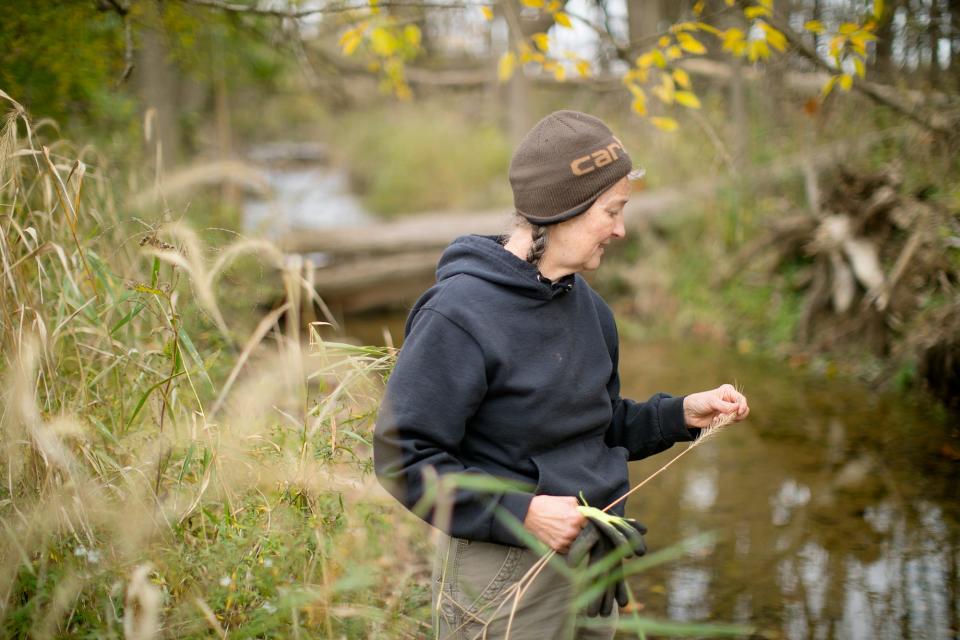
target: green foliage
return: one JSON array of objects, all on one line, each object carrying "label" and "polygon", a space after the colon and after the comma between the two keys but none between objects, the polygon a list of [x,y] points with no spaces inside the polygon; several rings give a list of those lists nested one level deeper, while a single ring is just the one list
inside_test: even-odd
[{"label": "green foliage", "polygon": [[[39,116],[52,117],[60,121],[79,116],[107,126],[130,109],[126,101],[107,98],[119,80],[125,66],[122,21],[115,12],[97,11],[95,2],[60,2],[56,0],[37,0],[25,3],[14,0],[5,0],[0,6],[0,86],[9,94],[15,96]],[[110,108],[106,112],[92,109],[93,105]]]},{"label": "green foliage", "polygon": [[400,105],[371,112],[357,113],[338,119],[330,133],[346,157],[354,181],[366,204],[372,211],[389,216],[410,212],[506,206],[510,203],[509,186],[505,178],[511,151],[509,143],[498,127],[491,123],[473,121],[437,106],[420,105],[413,107]]}]

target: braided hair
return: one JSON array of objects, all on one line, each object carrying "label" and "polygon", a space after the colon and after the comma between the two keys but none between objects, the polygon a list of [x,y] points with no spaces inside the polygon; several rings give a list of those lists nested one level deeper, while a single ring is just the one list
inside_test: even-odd
[{"label": "braided hair", "polygon": [[533,242],[530,246],[526,261],[538,267],[539,262],[542,257],[547,245],[547,226],[543,225],[532,225],[532,234]]}]

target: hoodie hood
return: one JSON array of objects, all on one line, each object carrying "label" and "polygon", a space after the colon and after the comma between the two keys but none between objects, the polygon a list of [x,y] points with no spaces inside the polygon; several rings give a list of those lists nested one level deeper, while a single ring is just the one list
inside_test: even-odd
[{"label": "hoodie hood", "polygon": [[[470,275],[513,290],[521,295],[544,300],[549,300],[566,292],[568,288],[542,279],[537,268],[509,251],[501,244],[506,236],[467,235],[457,238],[444,250],[437,267],[437,283],[461,274]],[[575,282],[576,276],[570,281]]]}]

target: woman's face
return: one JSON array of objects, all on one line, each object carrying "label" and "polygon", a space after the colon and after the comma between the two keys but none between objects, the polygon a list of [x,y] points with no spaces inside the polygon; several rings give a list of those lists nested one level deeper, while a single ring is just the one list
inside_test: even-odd
[{"label": "woman's face", "polygon": [[581,271],[597,269],[601,263],[605,248],[611,240],[625,237],[623,210],[631,194],[631,186],[627,178],[623,178],[602,194],[586,212],[568,220],[552,226],[549,231],[549,239],[544,257],[557,267],[564,270]]}]

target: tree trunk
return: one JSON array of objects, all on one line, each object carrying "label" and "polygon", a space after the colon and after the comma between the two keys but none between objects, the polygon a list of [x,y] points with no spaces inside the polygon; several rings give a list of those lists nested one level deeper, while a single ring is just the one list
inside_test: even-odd
[{"label": "tree trunk", "polygon": [[960,0],[949,0],[949,30],[951,45],[950,71],[952,76],[953,88],[956,91],[960,91]]},{"label": "tree trunk", "polygon": [[[519,142],[532,125],[529,109],[529,83],[523,71],[522,65],[518,60],[515,70],[506,87],[506,130],[510,140],[514,145]],[[534,25],[522,25],[520,21],[521,5],[517,0],[508,0],[503,5],[508,27],[510,49],[516,52],[519,44],[530,34],[543,30]]]},{"label": "tree trunk", "polygon": [[161,8],[152,2],[147,2],[140,32],[140,43],[135,71],[142,104],[145,110],[154,109],[152,121],[152,138],[148,143],[151,154],[155,154],[159,144],[160,170],[166,170],[176,165],[181,156],[181,133],[179,125],[177,72],[171,59],[162,22],[160,16]]},{"label": "tree trunk", "polygon": [[628,48],[632,51],[648,48],[653,42],[653,37],[659,30],[659,24],[662,17],[660,0],[627,0],[628,18],[628,33],[630,42]]},{"label": "tree trunk", "polygon": [[888,2],[885,7],[877,28],[877,39],[875,51],[875,69],[882,82],[890,83],[895,74],[895,66],[892,56],[894,35],[893,26],[893,19],[900,2]]},{"label": "tree trunk", "polygon": [[930,50],[930,58],[929,77],[931,86],[937,88],[941,81],[939,54],[939,42],[941,35],[941,23],[940,0],[930,0],[930,18],[928,28],[928,34]]}]

